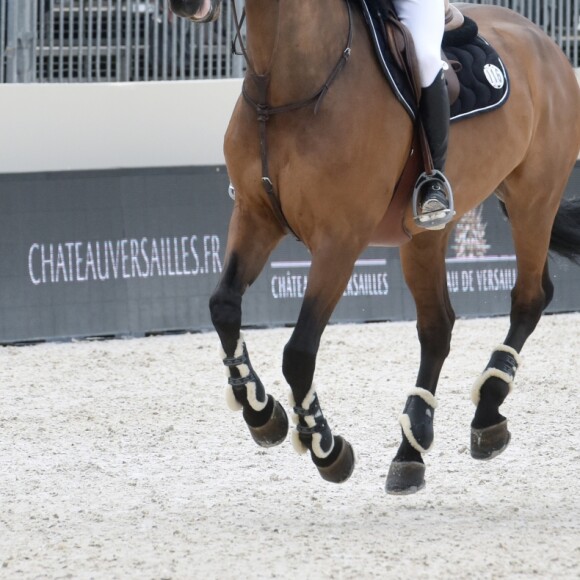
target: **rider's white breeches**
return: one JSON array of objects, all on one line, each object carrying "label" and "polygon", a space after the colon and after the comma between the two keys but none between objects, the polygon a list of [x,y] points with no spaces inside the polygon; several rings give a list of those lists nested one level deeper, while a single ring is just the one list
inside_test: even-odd
[{"label": "rider's white breeches", "polygon": [[413,38],[419,65],[419,70],[422,87],[427,87],[431,85],[442,68],[441,51],[441,45],[445,23],[445,0],[392,0],[396,11],[400,19],[409,30]]}]

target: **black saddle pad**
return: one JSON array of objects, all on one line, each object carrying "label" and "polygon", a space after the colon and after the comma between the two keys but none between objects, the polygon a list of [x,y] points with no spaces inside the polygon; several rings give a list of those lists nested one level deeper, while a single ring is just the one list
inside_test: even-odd
[{"label": "black saddle pad", "polygon": [[[451,107],[451,121],[456,121],[499,108],[506,102],[509,96],[509,79],[507,71],[500,57],[493,47],[478,33],[476,24],[470,18],[466,18],[463,28],[445,34],[443,41],[443,48],[448,60],[459,62],[461,66],[457,74],[460,85],[459,97]],[[375,0],[360,0],[361,8],[370,33],[378,60],[394,93],[412,118],[416,117],[417,113],[413,95],[404,74],[397,66],[388,48],[384,24],[384,15]]]}]

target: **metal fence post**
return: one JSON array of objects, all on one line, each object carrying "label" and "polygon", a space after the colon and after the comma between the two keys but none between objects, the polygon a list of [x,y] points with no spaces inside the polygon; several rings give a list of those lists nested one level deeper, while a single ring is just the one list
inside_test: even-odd
[{"label": "metal fence post", "polygon": [[0,0],[0,83],[3,83],[5,80],[5,65],[6,59],[5,55],[6,41],[7,7],[6,0]]},{"label": "metal fence post", "polygon": [[35,57],[36,47],[35,22],[36,18],[36,0],[8,0],[7,9],[7,15],[6,48],[5,52],[6,60],[6,82],[35,82],[36,61]]},{"label": "metal fence post", "polygon": [[[232,77],[244,77],[245,65],[244,59],[236,55],[232,55],[229,57],[233,59],[232,66]],[[239,14],[241,14],[244,8],[244,4],[243,0],[236,0],[236,7]],[[233,30],[232,31],[232,36],[235,36],[236,32],[234,24],[233,23],[233,19],[229,24]],[[245,38],[239,40],[242,40],[245,42]],[[245,32],[245,25],[244,30]]]},{"label": "metal fence post", "polygon": [[[0,82],[79,82],[165,80],[242,77],[245,70],[244,59],[230,54],[231,44],[237,32],[233,22],[233,3],[225,0],[223,18],[216,24],[193,25],[168,14],[168,0],[0,0]],[[456,0],[463,2],[500,5],[514,9],[535,21],[562,49],[575,67],[580,66],[579,48],[580,38],[580,0]],[[235,0],[239,15],[243,12],[245,0]],[[245,25],[241,33],[245,37]]]}]

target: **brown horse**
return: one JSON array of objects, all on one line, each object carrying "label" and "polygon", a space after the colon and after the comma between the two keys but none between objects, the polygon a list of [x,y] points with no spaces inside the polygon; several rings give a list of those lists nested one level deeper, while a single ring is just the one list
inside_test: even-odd
[{"label": "brown horse", "polygon": [[[378,239],[376,233],[409,154],[413,136],[413,122],[389,88],[376,61],[362,17],[353,0],[246,0],[248,73],[224,140],[227,168],[236,192],[223,276],[210,302],[211,316],[223,347],[223,360],[228,369],[231,406],[240,409],[255,441],[262,446],[276,445],[285,439],[289,423],[282,407],[265,389],[251,366],[241,330],[241,296],[260,273],[271,252],[290,229],[313,255],[308,285],[297,323],[283,354],[283,373],[292,390],[296,428],[293,439],[298,449],[307,450],[323,478],[337,483],[348,479],[354,467],[354,454],[348,441],[333,434],[321,410],[313,382],[316,358],[322,333],[347,284],[359,253]],[[518,14],[499,7],[462,5],[460,10],[478,23],[481,35],[495,47],[510,72],[511,96],[502,108],[452,125],[447,170],[456,195],[454,222],[495,192],[511,221],[519,274],[512,292],[510,326],[503,344],[496,349],[471,394],[477,407],[472,424],[472,456],[481,459],[494,457],[508,445],[510,434],[499,409],[511,387],[523,345],[533,331],[554,292],[546,264],[549,249],[576,260],[580,255],[580,204],[560,201],[580,147],[580,92],[573,70],[560,49],[537,27]],[[413,238],[400,249],[405,278],[416,303],[421,356],[416,385],[410,391],[401,421],[402,442],[389,470],[386,487],[390,493],[410,493],[424,486],[423,455],[432,444],[436,386],[449,350],[454,318],[446,284],[445,255],[452,224],[440,231],[425,231],[414,225],[410,203],[403,224]],[[170,0],[173,11],[197,22],[218,18],[221,0]]]}]

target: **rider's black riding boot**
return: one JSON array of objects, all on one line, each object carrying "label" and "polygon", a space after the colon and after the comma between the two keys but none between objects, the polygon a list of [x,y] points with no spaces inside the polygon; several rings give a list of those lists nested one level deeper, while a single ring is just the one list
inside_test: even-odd
[{"label": "rider's black riding boot", "polygon": [[441,229],[453,218],[453,201],[451,188],[449,183],[443,174],[445,166],[448,142],[450,111],[448,94],[443,70],[429,87],[423,88],[420,104],[420,117],[431,153],[435,171],[431,174],[422,174],[417,184],[418,191],[416,224],[429,229]]}]

